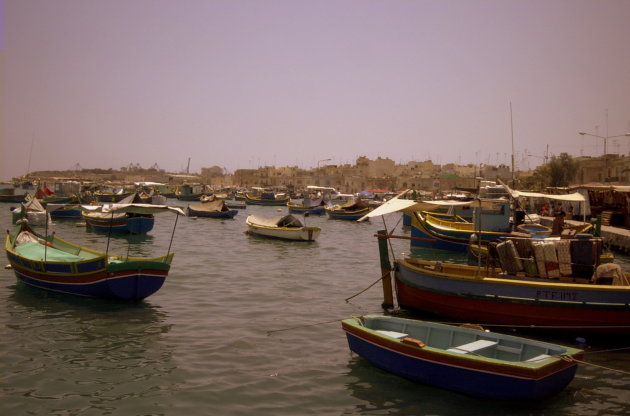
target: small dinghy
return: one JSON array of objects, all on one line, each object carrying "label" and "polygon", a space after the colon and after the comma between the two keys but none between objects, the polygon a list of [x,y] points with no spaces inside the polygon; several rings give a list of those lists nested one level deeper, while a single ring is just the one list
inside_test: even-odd
[{"label": "small dinghy", "polygon": [[278,217],[266,218],[249,215],[246,220],[249,234],[258,235],[271,238],[298,241],[315,241],[321,230],[319,227],[304,226],[299,219],[291,215],[287,215]]},{"label": "small dinghy", "polygon": [[478,397],[511,400],[525,400],[542,398],[559,392],[573,380],[578,364],[573,358],[579,358],[583,351],[569,347],[513,336],[490,332],[465,326],[454,326],[375,314],[343,320],[342,327],[346,334],[350,349],[377,367],[408,379]]}]

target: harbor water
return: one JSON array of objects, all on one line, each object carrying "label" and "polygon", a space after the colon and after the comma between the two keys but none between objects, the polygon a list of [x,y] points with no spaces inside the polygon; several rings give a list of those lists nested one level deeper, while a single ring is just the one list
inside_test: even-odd
[{"label": "harbor water", "polygon": [[[518,330],[516,334],[584,348],[586,365],[580,365],[575,379],[563,392],[539,402],[515,403],[482,400],[408,381],[378,369],[350,352],[339,321],[350,316],[381,312],[382,293],[376,231],[385,228],[381,218],[364,223],[329,220],[326,216],[306,218],[307,224],[323,228],[316,243],[273,241],[246,235],[246,215],[272,216],[287,212],[287,208],[249,206],[232,220],[179,218],[171,249],[175,254],[170,274],[161,290],[140,303],[127,303],[75,297],[43,291],[18,283],[12,270],[0,268],[1,415],[227,415],[286,416],[315,415],[626,415],[630,414],[630,349],[630,339],[605,342],[591,335],[557,338],[553,335],[529,334]],[[159,213],[153,230],[144,236],[112,237],[109,252],[137,256],[155,256],[167,253],[176,216]],[[105,251],[108,235],[91,232],[78,220],[57,221],[48,228],[65,240]],[[10,204],[0,204],[0,223],[5,230],[11,227]],[[394,240],[394,252],[409,251],[407,240]],[[393,215],[385,219],[389,229],[395,226],[400,216]]]}]

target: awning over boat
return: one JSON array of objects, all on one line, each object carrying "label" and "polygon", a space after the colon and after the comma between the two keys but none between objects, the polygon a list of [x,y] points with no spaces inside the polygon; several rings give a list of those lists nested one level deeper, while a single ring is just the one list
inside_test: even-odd
[{"label": "awning over boat", "polygon": [[190,208],[196,211],[211,212],[223,212],[230,211],[223,199],[215,199],[210,201],[193,204],[189,204],[189,208]]},{"label": "awning over boat", "polygon": [[438,200],[420,201],[401,199],[396,197],[381,205],[358,220],[360,222],[372,217],[378,216],[401,211],[407,212],[409,213],[419,211],[430,211],[439,206],[446,207],[459,206],[491,206],[500,201],[494,200],[479,200],[479,199],[468,201]]},{"label": "awning over boat", "polygon": [[106,213],[119,212],[123,213],[125,212],[141,214],[151,214],[169,211],[179,215],[185,216],[185,214],[181,208],[163,205],[143,204],[105,204],[101,205],[82,205],[82,209],[92,212],[101,212]]},{"label": "awning over boat", "polygon": [[573,193],[569,194],[546,194],[540,193],[511,190],[511,195],[516,198],[521,197],[544,198],[555,200],[567,201],[576,202],[585,202],[586,198],[578,192]]}]

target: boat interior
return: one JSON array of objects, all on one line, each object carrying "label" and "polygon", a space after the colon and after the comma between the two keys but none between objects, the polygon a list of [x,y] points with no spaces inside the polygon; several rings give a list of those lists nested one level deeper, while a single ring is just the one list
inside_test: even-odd
[{"label": "boat interior", "polygon": [[501,360],[519,362],[529,362],[534,363],[543,361],[553,356],[566,353],[566,349],[535,341],[524,342],[520,339],[501,334],[485,332],[484,330],[436,324],[428,322],[422,322],[418,325],[418,321],[406,320],[394,320],[387,317],[374,317],[366,316],[359,319],[363,326],[376,332],[380,335],[398,339],[405,343],[418,345],[418,341],[426,346],[453,353],[479,356]]}]

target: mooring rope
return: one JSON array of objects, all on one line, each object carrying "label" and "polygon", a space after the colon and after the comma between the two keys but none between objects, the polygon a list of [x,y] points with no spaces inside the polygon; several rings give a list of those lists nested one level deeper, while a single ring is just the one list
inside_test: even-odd
[{"label": "mooring rope", "polygon": [[[344,300],[347,302],[357,296],[365,292],[371,288],[384,278],[386,274],[384,272],[381,277],[364,289],[359,292],[349,297]],[[389,273],[389,271],[385,272],[388,273]]]},{"label": "mooring rope", "polygon": [[576,359],[575,357],[567,356],[562,356],[559,358],[561,358],[566,361],[572,361],[581,364],[595,367],[626,375],[630,375],[630,372],[628,371],[616,369],[585,361]]}]

